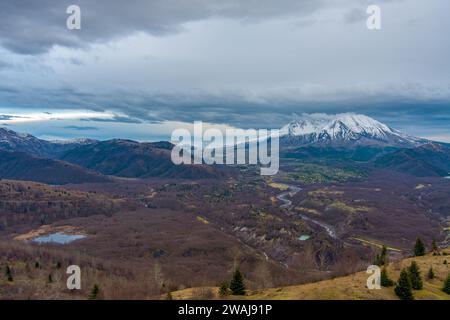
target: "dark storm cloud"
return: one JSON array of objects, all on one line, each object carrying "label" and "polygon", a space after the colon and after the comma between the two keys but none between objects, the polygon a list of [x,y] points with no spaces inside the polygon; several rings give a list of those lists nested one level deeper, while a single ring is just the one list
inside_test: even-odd
[{"label": "dark storm cloud", "polygon": [[143,122],[142,121],[138,119],[125,116],[114,116],[114,117],[110,119],[106,118],[92,118],[82,119],[82,121],[105,122],[109,122],[124,123],[138,124]]},{"label": "dark storm cloud", "polygon": [[11,107],[19,109],[24,108],[27,110],[39,111],[43,109],[68,109],[79,108],[88,109],[94,111],[103,111],[104,109],[100,105],[96,104],[97,96],[93,94],[79,91],[73,88],[66,87],[55,89],[39,89],[18,87],[14,88],[0,85],[0,97],[1,107]]},{"label": "dark storm cloud", "polygon": [[19,92],[19,90],[8,85],[6,85],[0,84],[0,93],[1,95],[10,94],[15,94]]},{"label": "dark storm cloud", "polygon": [[98,130],[98,128],[97,127],[89,126],[81,126],[71,125],[69,126],[65,126],[62,128],[66,129],[79,131],[83,131]]},{"label": "dark storm cloud", "polygon": [[[353,96],[340,95],[342,99],[330,101],[299,100],[269,97],[255,101],[242,94],[220,94],[214,95],[209,93],[175,94],[154,94],[130,92],[120,92],[113,96],[109,95],[90,95],[71,88],[60,90],[54,90],[42,93],[42,99],[34,94],[27,98],[22,94],[22,99],[26,101],[33,101],[35,109],[47,108],[66,109],[84,109],[88,106],[96,106],[88,108],[97,111],[110,111],[122,114],[110,118],[84,118],[82,122],[127,123],[158,123],[168,121],[178,121],[191,123],[199,120],[212,123],[221,123],[244,128],[279,128],[291,120],[295,114],[310,113],[331,113],[354,112],[367,114],[387,123],[396,128],[416,125],[425,128],[446,128],[450,122],[450,103],[447,99],[439,100],[404,99],[405,97],[392,95],[374,96],[361,94]],[[30,103],[29,108],[34,107]]]},{"label": "dark storm cloud", "polygon": [[[45,52],[54,45],[60,45],[70,47],[82,47],[97,41],[106,41],[140,31],[158,36],[181,31],[183,23],[217,17],[239,19],[247,22],[296,13],[302,15],[306,15],[318,9],[325,1],[319,0],[244,0],[137,0],[127,3],[121,0],[77,0],[38,0],[5,0],[0,2],[0,38],[2,46],[14,52],[24,54],[35,54]],[[81,7],[82,21],[81,30],[67,30],[66,25],[66,8],[74,3]]]},{"label": "dark storm cloud", "polygon": [[0,117],[0,121],[11,120],[22,118],[26,118],[27,117],[22,117],[13,115],[9,115],[1,114]]}]

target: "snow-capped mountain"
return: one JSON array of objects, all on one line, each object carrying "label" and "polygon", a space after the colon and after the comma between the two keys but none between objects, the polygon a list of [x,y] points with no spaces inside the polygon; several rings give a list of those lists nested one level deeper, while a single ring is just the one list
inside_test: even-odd
[{"label": "snow-capped mountain", "polygon": [[392,128],[372,118],[361,114],[345,113],[346,114],[328,115],[319,114],[305,115],[299,119],[295,120],[283,127],[280,131],[281,142],[286,145],[309,145],[313,144],[337,146],[376,145],[407,147],[411,147],[418,146],[427,142],[427,140],[410,136]]},{"label": "snow-capped mountain", "polygon": [[24,152],[36,156],[53,158],[66,151],[76,146],[88,144],[95,142],[95,140],[85,139],[66,141],[64,143],[58,142],[53,142],[41,139],[29,134],[23,133],[19,133],[9,129],[0,127],[0,149],[3,150]]},{"label": "snow-capped mountain", "polygon": [[73,138],[75,139],[56,140],[50,140],[50,142],[54,144],[65,145],[69,144],[76,145],[83,145],[92,144],[98,142],[98,140],[86,138]]}]

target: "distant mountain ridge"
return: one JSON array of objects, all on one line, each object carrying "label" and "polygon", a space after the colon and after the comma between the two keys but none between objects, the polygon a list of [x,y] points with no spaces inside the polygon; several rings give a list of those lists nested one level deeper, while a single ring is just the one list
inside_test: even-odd
[{"label": "distant mountain ridge", "polygon": [[169,142],[140,143],[132,140],[112,139],[114,140],[101,141],[86,145],[81,145],[70,150],[60,157],[61,160],[76,164],[103,174],[132,178],[146,178],[153,177],[190,179],[195,178],[199,179],[208,178],[220,178],[226,176],[227,171],[225,167],[218,168],[217,166],[199,165],[175,165],[171,159],[171,152],[173,145]]},{"label": "distant mountain ridge", "polygon": [[3,150],[0,150],[0,178],[7,179],[33,181],[51,184],[86,183],[87,182],[109,182],[110,178],[73,164],[58,160],[33,156],[27,153]]},{"label": "distant mountain ridge", "polygon": [[81,139],[54,141],[47,141],[26,133],[19,133],[9,129],[0,127],[0,149],[12,151],[24,152],[34,156],[49,158],[56,158],[65,152],[75,147],[75,146],[88,144],[96,142],[96,140],[88,139]]},{"label": "distant mountain ridge", "polygon": [[116,139],[101,141],[90,139],[79,139],[55,141],[49,141],[37,138],[29,134],[19,133],[6,128],[0,128],[0,178],[34,181],[53,184],[93,182],[105,182],[111,180],[107,175],[131,178],[146,178],[153,177],[191,179],[218,178],[226,176],[229,170],[206,165],[176,165],[172,163],[171,158],[172,143],[164,141],[149,143],[142,143],[130,140]]},{"label": "distant mountain ridge", "polygon": [[429,142],[425,139],[410,136],[392,128],[374,119],[364,115],[351,113],[333,115],[305,115],[301,118],[293,121],[280,129],[281,144],[297,146],[310,145],[344,147],[349,147],[365,145],[370,145],[389,146],[407,148],[416,147]]},{"label": "distant mountain ridge", "polygon": [[224,177],[226,171],[215,167],[204,165],[183,165],[177,166],[172,163],[170,155],[173,145],[169,142],[165,141],[150,143],[140,143],[132,140],[114,139],[106,141],[101,141],[90,139],[80,139],[53,141],[43,140],[29,134],[21,133],[5,128],[0,128],[0,178],[35,181],[52,184],[81,183],[90,182],[106,182],[111,180],[107,175],[131,178],[147,178],[151,177],[196,179]]},{"label": "distant mountain ridge", "polygon": [[[63,141],[49,141],[37,138],[29,134],[18,133],[5,128],[0,128],[0,158],[3,162],[0,166],[0,178],[28,180],[57,184],[109,181],[114,176],[129,178],[144,178],[219,179],[233,174],[234,170],[228,166],[192,165],[175,165],[171,160],[171,151],[174,145],[168,141],[152,142],[139,142],[131,140],[117,139],[102,141],[87,139],[78,139]],[[280,130],[280,148],[281,156],[312,161],[327,159],[331,161],[351,161],[364,162],[373,167],[384,168],[418,176],[447,176],[450,171],[450,146],[443,144],[409,136],[367,116],[355,114],[340,114],[336,115],[306,115],[302,118],[293,121]]]},{"label": "distant mountain ridge", "polygon": [[335,115],[313,114],[306,114],[283,127],[280,131],[280,144],[283,156],[311,161],[323,160],[325,159],[337,161],[361,161],[372,165],[376,168],[388,169],[420,177],[444,177],[450,175],[450,145],[408,135],[407,135],[365,115],[349,113]]},{"label": "distant mountain ridge", "polygon": [[433,143],[429,143],[415,148],[401,149],[395,152],[383,155],[375,161],[375,164],[381,167],[392,169],[417,176],[450,176],[450,148],[444,145]]}]

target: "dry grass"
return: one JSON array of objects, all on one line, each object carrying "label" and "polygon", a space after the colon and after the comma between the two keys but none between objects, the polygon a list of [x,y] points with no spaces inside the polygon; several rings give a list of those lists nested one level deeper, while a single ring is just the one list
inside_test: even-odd
[{"label": "dry grass", "polygon": [[[352,275],[298,286],[293,286],[263,290],[257,292],[253,292],[246,298],[251,299],[292,299],[296,300],[300,299],[341,300],[388,300],[397,299],[393,287],[376,290],[369,290],[366,286],[366,282],[369,275],[364,272],[359,272]],[[450,296],[441,291],[444,280],[450,272],[450,265],[442,263],[449,257],[443,256],[434,256],[428,255],[424,257],[416,257],[403,260],[398,265],[392,264],[387,267],[389,275],[393,280],[397,280],[401,269],[407,267],[413,260],[417,262],[421,270],[424,281],[424,290],[414,291],[415,299],[443,300],[441,299],[450,300]],[[426,279],[426,273],[431,266],[436,274],[436,279],[430,280]]]},{"label": "dry grass", "polygon": [[205,224],[209,224],[209,221],[204,218],[200,216],[197,216],[196,219],[201,222]]},{"label": "dry grass", "polygon": [[[365,244],[367,244],[375,247],[380,249],[382,248],[384,244],[382,244],[378,242],[371,240],[370,240],[359,238],[354,237],[350,239],[352,239],[356,240]],[[400,252],[402,251],[401,249],[389,246],[386,245],[386,247],[388,250]]]},{"label": "dry grass", "polygon": [[272,182],[267,184],[269,185],[269,186],[275,189],[282,190],[280,191],[285,191],[289,189],[289,186],[285,184]]},{"label": "dry grass", "polygon": [[[369,275],[365,272],[359,272],[348,276],[306,284],[300,285],[249,291],[246,296],[228,296],[224,298],[232,299],[269,300],[273,299],[278,300],[394,300],[398,299],[394,292],[394,287],[369,290],[366,286],[366,282]],[[450,300],[450,296],[441,290],[444,280],[450,272],[449,264],[443,264],[444,260],[449,260],[447,256],[438,256],[426,255],[428,256],[410,258],[392,263],[387,268],[389,276],[394,280],[398,279],[401,269],[407,267],[413,260],[417,262],[421,271],[424,282],[424,290],[414,291],[415,298],[419,300]],[[225,299],[218,295],[218,287],[206,287],[204,288],[190,288],[178,291],[172,292],[173,299],[188,300],[198,298],[198,293],[206,290],[213,293],[211,299]],[[436,274],[435,279],[431,280],[426,278],[426,273],[431,266]]]}]

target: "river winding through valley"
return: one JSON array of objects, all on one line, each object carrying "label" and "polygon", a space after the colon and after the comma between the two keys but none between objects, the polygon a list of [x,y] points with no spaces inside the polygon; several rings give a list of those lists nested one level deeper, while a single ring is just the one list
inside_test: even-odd
[{"label": "river winding through valley", "polygon": [[[292,201],[286,197],[292,197],[299,192],[302,191],[302,188],[292,185],[287,185],[289,190],[284,191],[275,197],[283,203],[280,206],[280,208],[286,209],[291,212],[292,206]],[[329,225],[319,221],[313,219],[305,215],[296,212],[295,215],[299,216],[303,219],[307,221],[311,222],[319,226],[324,229],[330,237],[334,239],[338,239],[335,231],[333,227]]]}]

